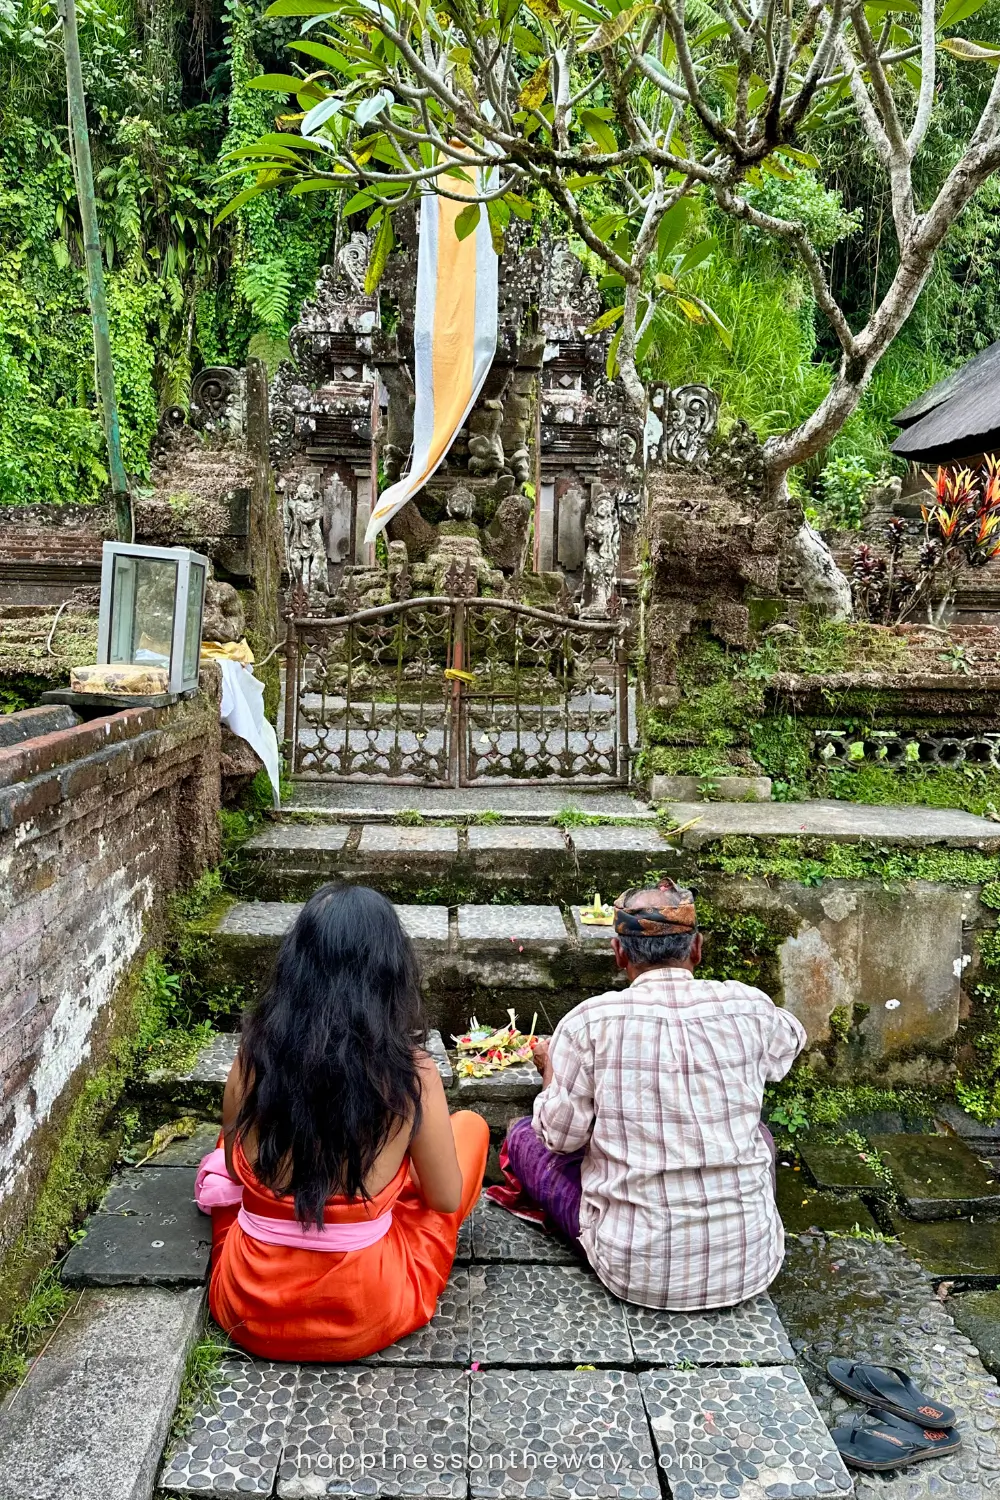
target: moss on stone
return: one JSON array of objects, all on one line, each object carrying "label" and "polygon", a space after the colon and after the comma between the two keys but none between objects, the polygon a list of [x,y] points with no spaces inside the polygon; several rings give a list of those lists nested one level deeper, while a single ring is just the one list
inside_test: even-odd
[{"label": "moss on stone", "polygon": [[916,879],[953,885],[983,885],[995,879],[998,868],[998,857],[971,850],[934,847],[912,849],[891,848],[867,842],[851,843],[828,842],[818,838],[759,840],[742,837],[728,837],[702,847],[698,855],[699,867],[734,875],[770,877],[815,886],[827,879],[877,880],[888,887]]}]

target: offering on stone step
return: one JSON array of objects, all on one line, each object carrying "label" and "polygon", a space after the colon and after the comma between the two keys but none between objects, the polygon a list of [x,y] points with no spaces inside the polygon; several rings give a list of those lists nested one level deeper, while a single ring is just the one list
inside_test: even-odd
[{"label": "offering on stone step", "polygon": [[512,1066],[530,1061],[532,1044],[537,1040],[535,1029],[537,1014],[533,1016],[530,1034],[525,1034],[518,1030],[515,1010],[508,1009],[509,1024],[495,1030],[478,1022],[477,1017],[472,1017],[466,1034],[452,1038],[460,1055],[455,1064],[455,1072],[460,1077],[484,1077]]},{"label": "offering on stone step", "polygon": [[595,893],[592,904],[581,909],[580,916],[581,923],[585,925],[596,925],[609,926],[613,925],[614,916],[613,907],[607,903],[603,903],[599,893]]}]

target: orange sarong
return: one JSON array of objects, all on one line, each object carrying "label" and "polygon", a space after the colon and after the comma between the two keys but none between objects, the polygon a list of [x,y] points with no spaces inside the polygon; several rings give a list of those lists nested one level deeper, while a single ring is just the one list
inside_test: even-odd
[{"label": "orange sarong", "polygon": [[[338,1253],[275,1246],[250,1238],[236,1221],[237,1208],[212,1210],[213,1250],[209,1300],[213,1316],[234,1342],[259,1357],[281,1361],[347,1362],[377,1352],[429,1322],[454,1261],[459,1227],[479,1198],[489,1144],[489,1128],[480,1116],[463,1110],[451,1117],[463,1182],[462,1203],[454,1214],[430,1210],[419,1197],[405,1158],[393,1180],[369,1202],[332,1196],[326,1203],[324,1218],[326,1223],[351,1223],[392,1212],[392,1227],[380,1240],[365,1249]],[[243,1203],[248,1212],[286,1220],[295,1218],[292,1199],[278,1196],[259,1184],[237,1141],[233,1156],[234,1167],[244,1186]]]}]

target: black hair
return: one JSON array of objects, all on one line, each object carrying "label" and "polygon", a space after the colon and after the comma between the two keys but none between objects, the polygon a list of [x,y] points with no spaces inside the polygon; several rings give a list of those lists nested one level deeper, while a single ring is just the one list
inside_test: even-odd
[{"label": "black hair", "polygon": [[243,1077],[250,1081],[237,1119],[237,1133],[256,1133],[256,1176],[265,1185],[294,1196],[297,1219],[322,1225],[325,1200],[332,1194],[367,1197],[364,1181],[401,1120],[420,1126],[420,1085],[414,1049],[424,1041],[426,1032],[416,954],[391,902],[367,887],[325,885],[310,898],[282,944],[270,987],[246,1015],[240,1049]]}]

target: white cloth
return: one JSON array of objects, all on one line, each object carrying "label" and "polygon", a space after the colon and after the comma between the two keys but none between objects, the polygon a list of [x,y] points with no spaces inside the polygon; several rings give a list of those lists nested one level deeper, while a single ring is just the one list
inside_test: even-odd
[{"label": "white cloth", "polygon": [[224,658],[216,658],[222,675],[221,721],[235,734],[251,745],[266,769],[273,788],[274,808],[280,808],[280,780],[278,744],[275,729],[265,717],[263,704],[264,684],[254,677],[252,668]]}]

